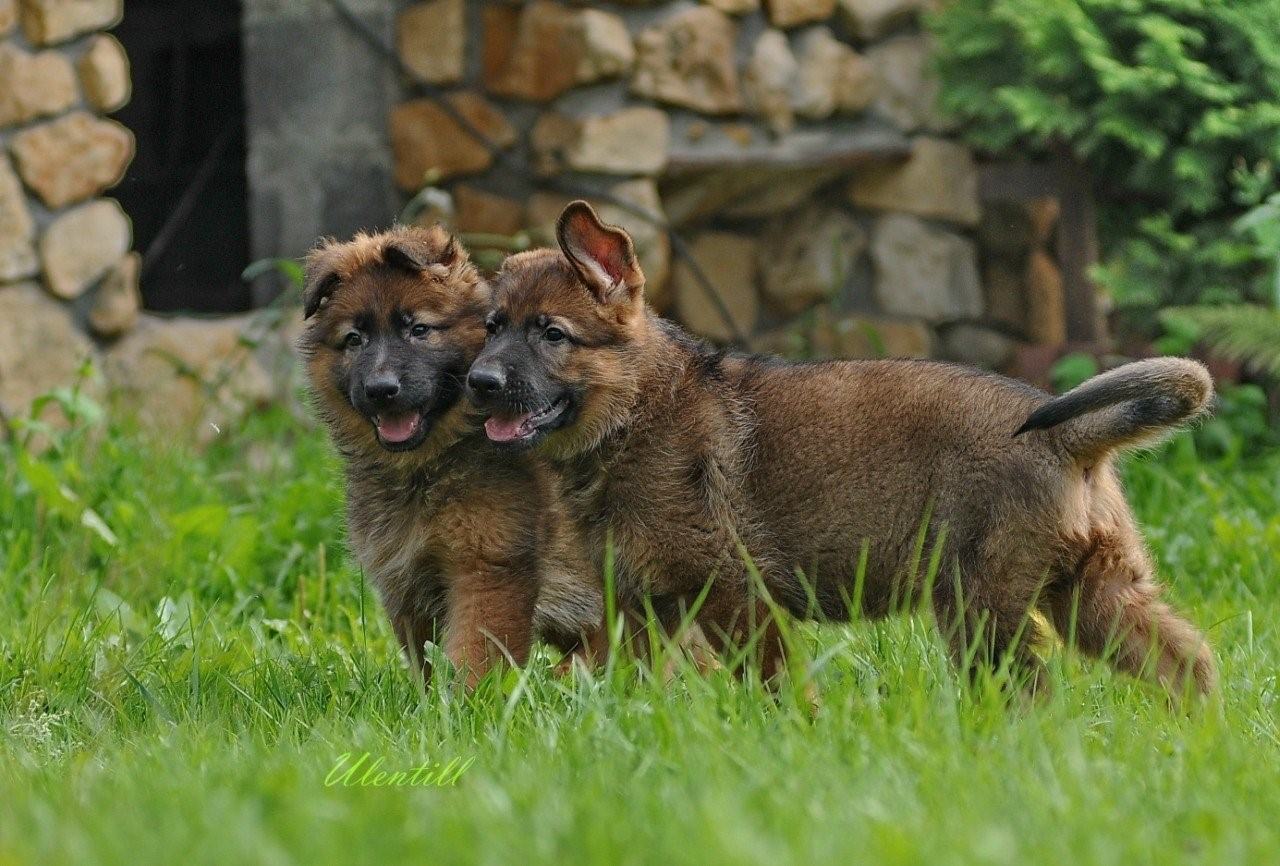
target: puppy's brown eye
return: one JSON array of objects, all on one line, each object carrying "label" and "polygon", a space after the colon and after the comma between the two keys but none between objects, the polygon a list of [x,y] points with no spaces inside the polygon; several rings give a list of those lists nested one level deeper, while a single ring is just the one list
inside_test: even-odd
[{"label": "puppy's brown eye", "polygon": [[344,346],[349,349],[358,348],[363,344],[363,337],[358,331],[349,332],[344,339]]},{"label": "puppy's brown eye", "polygon": [[422,324],[416,324],[409,330],[412,337],[424,337],[430,330],[429,326]]},{"label": "puppy's brown eye", "polygon": [[486,320],[485,326],[487,334],[491,336],[497,334],[500,328],[499,324],[495,319]]},{"label": "puppy's brown eye", "polygon": [[543,333],[543,337],[547,342],[558,343],[566,339],[565,333],[560,329],[553,326],[545,329]]}]

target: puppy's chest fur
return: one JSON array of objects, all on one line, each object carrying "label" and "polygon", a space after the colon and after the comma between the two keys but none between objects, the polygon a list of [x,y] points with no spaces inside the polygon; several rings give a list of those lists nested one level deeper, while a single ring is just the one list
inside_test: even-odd
[{"label": "puppy's chest fur", "polygon": [[386,601],[403,600],[410,592],[444,588],[443,564],[436,549],[441,537],[435,520],[450,495],[451,479],[419,472],[401,479],[363,475],[353,469],[348,472],[347,500],[348,532],[353,551]]},{"label": "puppy's chest fur", "polygon": [[750,454],[750,417],[732,402],[710,396],[701,382],[686,382],[660,399],[649,401],[626,428],[593,451],[560,466],[561,494],[599,562],[606,547],[612,543],[618,586],[627,595],[693,592],[736,551],[739,540],[751,546],[753,536],[743,498],[745,463]]}]

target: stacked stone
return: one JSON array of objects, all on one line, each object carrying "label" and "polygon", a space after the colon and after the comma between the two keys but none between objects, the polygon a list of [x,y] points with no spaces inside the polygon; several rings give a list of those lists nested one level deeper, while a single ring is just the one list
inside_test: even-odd
[{"label": "stacked stone", "polygon": [[[71,380],[80,361],[94,349],[91,342],[73,321],[82,312],[93,332],[103,338],[117,338],[136,323],[139,308],[137,256],[131,252],[131,223],[115,200],[98,197],[120,181],[134,154],[134,137],[125,127],[101,115],[120,109],[130,97],[129,63],[119,42],[101,31],[119,21],[123,0],[0,0],[0,403],[19,408],[48,387]],[[39,351],[40,344],[58,346],[57,353]]]},{"label": "stacked stone", "polygon": [[[1062,274],[1051,251],[1059,216],[1059,202],[1049,196],[1023,202],[1006,201],[994,202],[985,209],[977,233],[988,319],[1006,335],[1013,335],[1024,342],[1039,345],[1060,346],[1068,342]],[[986,334],[977,337],[990,351],[1007,358],[1016,349],[1016,342],[1006,336],[1002,347],[999,338]]]},{"label": "stacked stone", "polygon": [[[626,209],[603,203],[603,216],[634,233],[653,304],[711,340],[744,339],[757,349],[823,356],[941,355],[997,366],[1007,362],[1019,338],[1060,343],[1061,287],[1045,286],[1052,261],[1041,238],[1034,259],[1016,264],[1016,320],[988,283],[1003,279],[1015,264],[991,264],[975,243],[979,229],[1001,231],[980,207],[975,161],[936,106],[937,84],[930,71],[930,44],[918,21],[929,0],[635,0],[606,8],[550,0],[467,4],[461,0],[428,0],[409,5],[398,20],[397,45],[404,63],[423,79],[447,89],[451,105],[489,140],[489,150],[428,99],[413,99],[393,108],[389,124],[398,184],[407,194],[433,184],[452,191],[456,227],[465,233],[512,235],[523,229],[544,244],[567,197],[529,187],[527,173],[602,190],[670,221],[690,242],[691,254],[726,303],[728,318],[682,261],[673,260],[665,233]],[[1043,296],[1030,297],[1027,287],[1036,268]],[[878,141],[863,153],[849,141]]]}]

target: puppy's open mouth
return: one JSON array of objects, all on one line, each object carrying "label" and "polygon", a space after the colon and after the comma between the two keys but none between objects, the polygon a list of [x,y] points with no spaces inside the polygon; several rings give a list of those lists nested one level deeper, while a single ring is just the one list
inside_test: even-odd
[{"label": "puppy's open mouth", "polygon": [[381,414],[372,418],[379,439],[382,445],[390,450],[408,450],[418,445],[425,434],[426,427],[423,416],[419,411],[400,414]]},{"label": "puppy's open mouth", "polygon": [[529,442],[540,432],[549,428],[562,418],[570,404],[568,396],[561,396],[547,406],[535,412],[528,412],[515,415],[495,414],[485,421],[485,433],[492,442],[504,444]]}]

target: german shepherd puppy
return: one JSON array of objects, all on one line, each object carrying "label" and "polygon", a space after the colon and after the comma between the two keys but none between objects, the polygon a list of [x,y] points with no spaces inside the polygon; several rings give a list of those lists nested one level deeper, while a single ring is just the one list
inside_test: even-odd
[{"label": "german shepherd puppy", "polygon": [[[1067,641],[1131,674],[1155,678],[1169,689],[1212,690],[1216,671],[1205,639],[1165,604],[1112,462],[1118,450],[1145,444],[1203,412],[1212,394],[1211,378],[1198,362],[1169,358],[1137,362],[1098,376],[1059,399],[1000,376],[935,362],[845,361],[799,364],[714,350],[654,314],[644,303],[644,279],[625,231],[602,223],[588,204],[576,201],[565,209],[558,223],[559,248],[512,255],[495,279],[488,342],[469,371],[468,390],[489,415],[484,427],[493,442],[530,448],[552,461],[561,475],[562,495],[597,554],[609,537],[615,547],[620,588],[635,595],[687,597],[710,585],[698,618],[709,638],[737,641],[765,615],[739,552],[749,552],[769,594],[796,616],[844,620],[855,611],[874,618],[927,598],[956,663],[967,669],[1009,661],[1033,687],[1044,682],[1035,653],[1039,610]],[[783,647],[766,621],[759,633],[766,676],[777,669]]]},{"label": "german shepherd puppy", "polygon": [[464,375],[484,342],[488,292],[461,246],[443,228],[404,228],[320,245],[307,259],[303,314],[310,322],[299,342],[316,405],[345,463],[349,541],[359,561],[370,574],[410,663],[421,669],[424,642],[442,642],[444,653],[472,684],[503,657],[524,664],[535,632],[567,651],[583,651],[582,636],[595,634],[603,616],[601,589],[556,498],[549,470],[530,459],[502,459],[480,431],[480,420],[462,397]]}]

